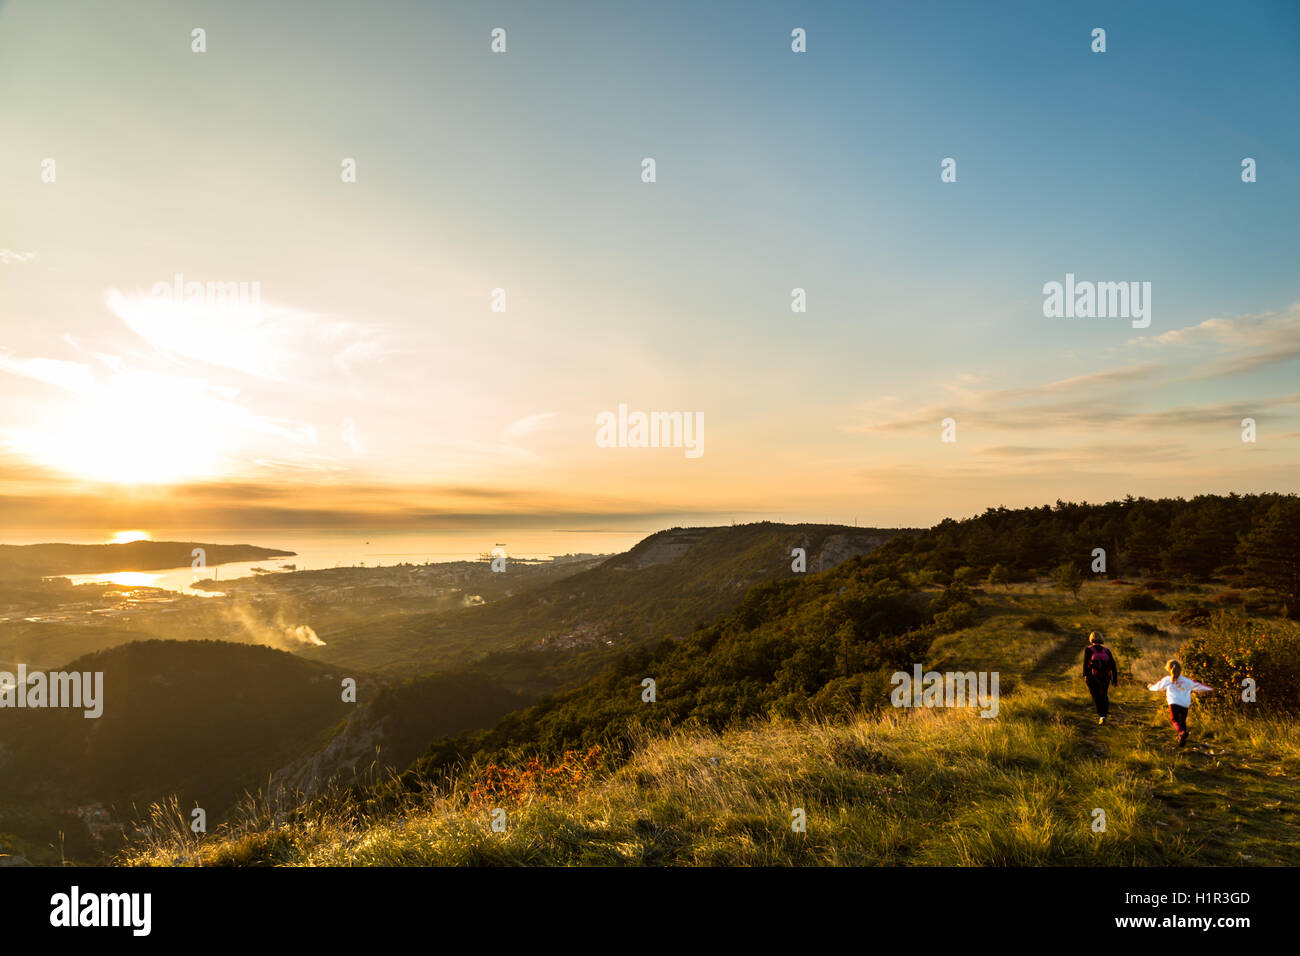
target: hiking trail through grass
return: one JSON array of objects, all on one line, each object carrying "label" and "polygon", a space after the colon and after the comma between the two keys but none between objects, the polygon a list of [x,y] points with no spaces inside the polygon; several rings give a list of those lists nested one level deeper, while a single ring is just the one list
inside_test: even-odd
[{"label": "hiking trail through grass", "polygon": [[[1021,672],[1008,660],[1021,680],[1013,694],[1040,690],[1065,725],[1075,732],[1096,761],[1115,774],[1126,774],[1147,784],[1155,802],[1156,826],[1171,835],[1182,834],[1196,847],[1196,862],[1222,864],[1296,864],[1300,833],[1300,817],[1293,802],[1300,782],[1300,766],[1294,752],[1271,751],[1267,726],[1218,717],[1196,698],[1189,713],[1189,739],[1180,749],[1163,693],[1150,692],[1146,685],[1159,679],[1164,658],[1175,656],[1184,636],[1165,632],[1150,636],[1132,631],[1134,621],[1148,621],[1167,628],[1167,612],[1119,613],[1105,608],[1105,585],[1092,585],[1088,601],[1072,602],[1061,594],[1019,593],[995,610],[994,621],[1006,628],[1014,623],[1000,611],[1022,616],[1029,608],[1049,615],[1066,629],[1064,633],[1039,635],[1049,645]],[[1110,716],[1100,725],[1082,674],[1082,656],[1089,632],[1096,629],[1118,659],[1120,680],[1110,688]],[[1116,648],[1122,640],[1128,653]]]}]

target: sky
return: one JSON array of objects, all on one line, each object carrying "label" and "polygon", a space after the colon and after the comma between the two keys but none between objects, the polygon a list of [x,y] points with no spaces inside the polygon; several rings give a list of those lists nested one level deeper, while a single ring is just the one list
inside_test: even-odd
[{"label": "sky", "polygon": [[[0,527],[390,527],[509,522],[568,527],[752,519],[919,526],[996,507],[1124,497],[1300,490],[1300,3],[1153,3],[371,2],[84,2],[7,0],[0,16]],[[1044,285],[1077,281],[1150,283],[1150,320],[1045,317]],[[596,417],[620,407],[703,418],[702,451],[598,445]],[[166,300],[179,274],[182,283],[243,283],[249,302]]]}]

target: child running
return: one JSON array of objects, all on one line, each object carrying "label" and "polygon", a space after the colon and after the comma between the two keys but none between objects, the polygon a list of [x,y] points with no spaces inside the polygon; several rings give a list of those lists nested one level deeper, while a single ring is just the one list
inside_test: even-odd
[{"label": "child running", "polygon": [[1165,689],[1171,722],[1179,733],[1178,746],[1183,747],[1188,737],[1187,719],[1192,693],[1215,693],[1215,689],[1181,676],[1181,663],[1176,660],[1169,660],[1166,665],[1167,675],[1155,684],[1149,685],[1149,690],[1155,692]]}]

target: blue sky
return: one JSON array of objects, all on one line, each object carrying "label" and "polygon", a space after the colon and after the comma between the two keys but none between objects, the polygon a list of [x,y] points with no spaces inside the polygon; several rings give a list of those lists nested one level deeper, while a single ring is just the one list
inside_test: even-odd
[{"label": "blue sky", "polygon": [[[251,510],[289,494],[324,508],[547,511],[611,515],[690,511],[920,524],[1001,504],[1225,490],[1296,490],[1296,346],[1300,339],[1300,5],[1180,3],[169,3],[95,4],[12,0],[0,7],[1,154],[0,289],[0,476],[12,501],[32,493],[98,496],[94,483],[129,481],[135,492]],[[593,416],[618,405],[703,412],[709,448],[695,461],[662,449],[597,449]],[[177,272],[202,280],[258,282],[273,311],[264,321],[196,313],[142,321],[139,298]],[[1083,280],[1151,282],[1154,321],[1044,319],[1041,287],[1070,271]],[[144,426],[108,443],[91,423],[103,409],[179,438],[163,449]],[[1244,413],[1260,420],[1260,441],[1248,447],[1236,436]],[[939,443],[939,418],[958,420],[958,443]],[[808,313],[790,312],[791,288],[807,289]],[[341,158],[357,159],[357,183],[340,183]],[[492,28],[507,29],[507,53],[489,52]],[[807,30],[808,53],[790,52],[792,28]],[[488,310],[491,289],[508,292],[507,313]],[[642,158],[657,160],[657,183],[640,182]],[[957,183],[939,182],[944,157],[957,160]],[[58,160],[57,183],[40,181],[44,157]],[[207,53],[191,52],[192,28],[207,30]],[[1245,156],[1258,161],[1258,182],[1240,181]],[[1106,29],[1107,52],[1090,51],[1092,28]]]}]

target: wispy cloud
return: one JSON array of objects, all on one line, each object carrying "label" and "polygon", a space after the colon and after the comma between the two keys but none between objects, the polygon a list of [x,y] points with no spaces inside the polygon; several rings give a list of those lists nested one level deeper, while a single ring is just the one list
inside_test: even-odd
[{"label": "wispy cloud", "polygon": [[500,436],[500,440],[503,444],[512,445],[524,438],[541,430],[551,420],[555,417],[554,413],[546,412],[524,417],[512,422],[503,429]]},{"label": "wispy cloud", "polygon": [[96,387],[96,379],[93,369],[87,364],[56,359],[36,357],[22,358],[16,356],[8,349],[0,352],[0,369],[31,380],[41,382],[73,393],[88,394]]},{"label": "wispy cloud", "polygon": [[391,352],[379,328],[332,314],[312,312],[264,301],[208,302],[178,301],[137,292],[129,295],[112,288],[105,295],[105,304],[128,328],[159,351],[175,357],[282,383],[301,383],[351,374]]},{"label": "wispy cloud", "polygon": [[1174,346],[1196,347],[1205,346],[1263,349],[1281,345],[1293,345],[1300,330],[1300,301],[1281,311],[1242,315],[1230,318],[1216,317],[1188,327],[1174,330],[1149,338],[1132,340],[1133,344],[1138,344],[1145,347]]},{"label": "wispy cloud", "polygon": [[[1300,301],[1281,311],[1242,315],[1230,318],[1215,317],[1185,328],[1174,330],[1146,339],[1136,339],[1131,343],[1147,350],[1159,350],[1167,356],[1166,362],[1195,362],[1188,376],[1188,380],[1200,380],[1239,375],[1300,358]],[[1215,358],[1207,363],[1195,361],[1207,350],[1213,350]]]}]

